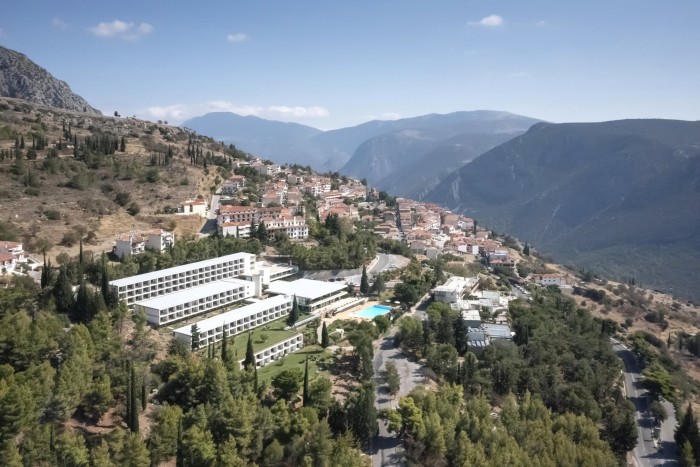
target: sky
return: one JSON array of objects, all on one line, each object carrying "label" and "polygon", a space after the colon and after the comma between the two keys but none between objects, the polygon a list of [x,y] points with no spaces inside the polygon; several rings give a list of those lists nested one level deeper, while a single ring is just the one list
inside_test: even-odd
[{"label": "sky", "polygon": [[180,123],[186,119],[213,111],[227,111],[270,119],[296,122],[325,130],[355,125],[374,119],[393,119],[435,113],[485,109],[506,111],[554,122],[604,121],[625,118],[661,118],[700,120],[700,0],[601,0],[579,1],[414,0],[290,1],[286,0],[160,1],[11,0],[4,3],[0,17],[0,44],[22,53],[71,86],[72,90],[104,113]]}]

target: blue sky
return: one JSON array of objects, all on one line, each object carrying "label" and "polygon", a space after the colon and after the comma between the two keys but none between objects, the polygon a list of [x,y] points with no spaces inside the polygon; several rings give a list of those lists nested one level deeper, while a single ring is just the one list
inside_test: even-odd
[{"label": "blue sky", "polygon": [[459,0],[285,1],[258,0],[182,2],[149,0],[92,1],[6,1],[0,16],[0,44],[25,54],[108,115],[115,112],[174,123],[211,111],[226,111],[306,124],[326,130],[374,120],[478,109],[504,110],[556,122],[589,121],[651,117],[700,120],[700,2],[696,0],[532,1]]}]

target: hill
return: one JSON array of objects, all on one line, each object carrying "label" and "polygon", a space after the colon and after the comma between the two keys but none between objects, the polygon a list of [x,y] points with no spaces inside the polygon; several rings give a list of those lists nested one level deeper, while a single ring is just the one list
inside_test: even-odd
[{"label": "hill", "polygon": [[445,179],[426,198],[460,212],[466,212],[497,230],[513,233],[559,262],[597,271],[614,278],[635,278],[637,284],[670,291],[680,296],[700,300],[697,284],[700,279],[700,218],[696,209],[700,204],[700,122],[660,120],[625,120],[590,124],[537,124],[526,133],[487,152]]},{"label": "hill", "polygon": [[208,155],[209,168],[191,164],[186,152],[191,134],[180,128],[129,118],[119,118],[67,111],[28,103],[17,99],[0,98],[0,197],[2,209],[0,216],[0,239],[24,241],[24,249],[36,255],[43,244],[51,245],[50,256],[62,253],[75,254],[77,250],[77,232],[90,240],[85,249],[109,251],[116,235],[134,230],[141,231],[156,228],[176,228],[177,234],[198,232],[202,222],[200,218],[178,216],[170,214],[181,201],[198,196],[207,197],[217,176],[223,179],[230,172],[224,167],[216,167],[216,157],[233,151],[208,138],[196,136],[193,143]]},{"label": "hill", "polygon": [[10,49],[0,46],[0,96],[20,99],[37,104],[63,109],[101,115],[100,111],[90,106],[86,100],[72,92],[68,84],[55,78],[45,69],[37,65],[24,55]]}]

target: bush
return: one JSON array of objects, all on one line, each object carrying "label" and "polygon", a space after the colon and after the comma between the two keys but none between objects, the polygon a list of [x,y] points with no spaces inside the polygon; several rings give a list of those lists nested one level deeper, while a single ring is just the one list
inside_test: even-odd
[{"label": "bush", "polygon": [[61,216],[60,212],[57,210],[48,210],[44,211],[44,214],[48,220],[60,220]]},{"label": "bush", "polygon": [[125,192],[119,192],[116,196],[115,198],[115,202],[119,205],[123,207],[127,205],[130,202],[131,198],[129,193]]},{"label": "bush", "polygon": [[24,193],[30,196],[39,196],[40,192],[38,188],[31,187],[27,187]]},{"label": "bush", "polygon": [[140,208],[141,209],[139,205],[133,202],[127,207],[127,211],[130,215],[134,216],[136,215],[140,212]]},{"label": "bush", "polygon": [[64,234],[60,242],[61,245],[64,246],[70,247],[74,245],[79,241],[79,237],[78,233],[73,231],[69,231]]}]

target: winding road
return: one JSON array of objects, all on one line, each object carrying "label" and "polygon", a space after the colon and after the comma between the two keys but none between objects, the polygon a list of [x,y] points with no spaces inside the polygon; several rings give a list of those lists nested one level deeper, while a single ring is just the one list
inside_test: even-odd
[{"label": "winding road", "polygon": [[638,442],[633,451],[634,458],[638,467],[678,466],[677,455],[678,450],[674,438],[676,423],[675,411],[671,403],[667,401],[661,401],[668,415],[667,419],[661,424],[658,441],[654,441],[652,437],[653,419],[649,411],[650,396],[642,383],[642,367],[633,351],[618,341],[611,339],[613,349],[624,364],[624,384],[627,397],[634,404],[636,411],[635,415],[638,429]]}]

